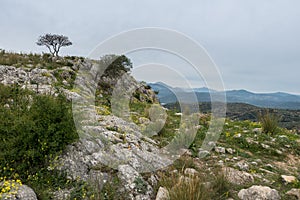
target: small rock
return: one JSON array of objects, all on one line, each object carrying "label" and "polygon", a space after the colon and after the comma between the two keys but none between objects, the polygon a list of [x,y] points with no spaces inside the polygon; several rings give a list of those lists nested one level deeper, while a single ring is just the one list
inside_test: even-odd
[{"label": "small rock", "polygon": [[266,167],[271,168],[273,169],[274,167],[272,166],[274,165],[269,164],[265,165]]},{"label": "small rock", "polygon": [[236,153],[235,152],[235,150],[231,148],[227,148],[226,151],[227,152],[230,154]]},{"label": "small rock", "polygon": [[68,85],[68,82],[65,80],[64,80],[61,82],[65,85]]},{"label": "small rock", "polygon": [[281,198],[277,190],[271,188],[266,186],[260,186],[254,185],[247,189],[243,189],[239,191],[238,196],[241,200],[280,200]]},{"label": "small rock", "polygon": [[262,128],[255,128],[251,131],[258,134],[262,133]]},{"label": "small rock", "polygon": [[240,160],[238,159],[240,158],[236,157],[231,158],[235,161]]},{"label": "small rock", "polygon": [[251,144],[255,143],[253,139],[254,138],[247,137],[246,140],[247,143]]},{"label": "small rock", "polygon": [[198,153],[198,157],[201,158],[203,158],[210,154],[209,151],[205,150],[204,150],[200,148]]},{"label": "small rock", "polygon": [[237,133],[239,134],[236,134],[232,137],[236,138],[240,138],[241,137],[241,133]]},{"label": "small rock", "polygon": [[240,161],[236,163],[235,166],[237,166],[240,170],[244,171],[248,171],[249,169],[249,165],[244,161]]},{"label": "small rock", "polygon": [[297,178],[294,176],[281,175],[281,177],[284,183],[287,184],[292,183],[297,181]]},{"label": "small rock", "polygon": [[300,189],[296,189],[294,188],[290,190],[286,193],[286,195],[296,197],[296,199],[300,200]]},{"label": "small rock", "polygon": [[194,176],[200,173],[196,170],[192,168],[187,168],[184,170],[184,174],[190,176]]},{"label": "small rock", "polygon": [[226,154],[225,153],[225,148],[223,147],[215,147],[214,151],[215,149],[215,152],[220,153]]},{"label": "small rock", "polygon": [[275,150],[277,154],[282,155],[283,153],[283,152],[277,149]]},{"label": "small rock", "polygon": [[184,114],[180,113],[176,113],[173,115],[178,116],[182,116]]},{"label": "small rock", "polygon": [[166,200],[170,199],[168,190],[167,189],[163,187],[159,187],[156,197],[156,200]]},{"label": "small rock", "polygon": [[262,143],[261,146],[265,149],[269,149],[271,147],[269,145],[265,144]]},{"label": "small rock", "polygon": [[274,172],[267,170],[263,168],[259,168],[260,171],[270,174],[276,174]]},{"label": "small rock", "polygon": [[148,180],[148,182],[149,182],[151,186],[153,186],[157,185],[157,181],[158,179],[155,175],[151,175]]},{"label": "small rock", "polygon": [[223,160],[219,160],[218,163],[219,166],[223,166],[224,165],[224,161]]},{"label": "small rock", "polygon": [[252,162],[251,163],[251,164],[257,166],[258,164],[258,163],[254,161]]},{"label": "small rock", "polygon": [[288,139],[289,138],[285,135],[281,135],[277,136],[280,138],[284,138]]}]

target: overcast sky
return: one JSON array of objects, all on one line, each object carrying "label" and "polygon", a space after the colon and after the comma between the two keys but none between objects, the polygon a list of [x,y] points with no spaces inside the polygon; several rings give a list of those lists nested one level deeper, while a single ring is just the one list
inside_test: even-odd
[{"label": "overcast sky", "polygon": [[[176,30],[192,38],[204,47],[217,65],[223,78],[226,89],[247,89],[251,91],[264,92],[284,91],[294,93],[300,93],[300,0],[294,0],[190,0],[186,1],[180,0],[98,0],[75,1],[71,0],[0,0],[0,48],[18,52],[47,52],[46,48],[36,46],[35,42],[39,35],[47,33],[57,33],[67,35],[74,44],[61,50],[62,55],[77,55],[86,56],[102,41],[118,33],[135,28],[150,27],[161,27]],[[163,70],[157,75],[157,68],[150,69],[135,68],[133,74],[140,79],[166,82],[175,86],[180,86],[180,81],[175,81],[176,77]],[[162,62],[162,64],[175,63],[170,55],[162,55],[156,52],[144,53],[138,52],[134,55],[129,55],[135,66],[149,62]],[[198,77],[194,77],[192,72],[186,76],[194,87],[203,86],[203,80],[199,82]],[[182,65],[181,71],[186,71],[185,63],[178,61],[178,65]]]}]

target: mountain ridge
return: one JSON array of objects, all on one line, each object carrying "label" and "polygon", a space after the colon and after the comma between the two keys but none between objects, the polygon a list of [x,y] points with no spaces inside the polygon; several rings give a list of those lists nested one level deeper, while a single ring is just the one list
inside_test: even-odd
[{"label": "mountain ridge", "polygon": [[[239,89],[235,90],[225,90],[226,96],[226,101],[229,103],[245,103],[259,107],[272,108],[288,109],[299,110],[300,108],[300,95],[297,95],[284,92],[260,93],[251,92],[247,90],[243,89]],[[194,92],[197,97],[198,102],[211,102],[211,98],[210,93],[214,93],[216,97],[223,95],[223,92],[210,89],[205,87],[199,88],[183,89],[185,88],[174,88],[162,82],[156,83],[148,83],[148,85],[152,87],[152,89],[158,92],[158,97],[161,103],[175,103],[179,96],[187,96]]]}]

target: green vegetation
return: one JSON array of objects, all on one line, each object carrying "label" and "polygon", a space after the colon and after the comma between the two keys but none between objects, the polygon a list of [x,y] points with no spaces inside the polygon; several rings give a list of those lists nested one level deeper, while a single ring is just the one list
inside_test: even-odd
[{"label": "green vegetation", "polygon": [[271,113],[268,111],[264,112],[266,113],[260,113],[259,116],[259,121],[260,121],[262,125],[262,129],[264,133],[271,134],[275,134],[278,129],[279,118],[275,113]]},{"label": "green vegetation", "polygon": [[108,76],[116,78],[122,75],[123,75],[123,73],[129,72],[132,67],[132,64],[129,58],[128,58],[124,55],[119,55],[121,56],[115,55],[106,55],[102,57],[101,58],[99,62],[100,66],[102,66],[106,67],[105,71],[104,72],[104,76]]},{"label": "green vegetation", "polygon": [[50,55],[52,54],[32,54],[34,53],[27,54],[19,53],[7,52],[4,50],[0,50],[0,65],[5,65],[19,67],[23,67],[32,68],[37,67],[50,70],[62,67],[64,66],[71,67],[79,60],[83,61],[85,59],[81,57],[73,57],[67,56],[63,58],[55,59]]},{"label": "green vegetation", "polygon": [[54,191],[61,187],[66,187],[68,181],[65,176],[54,171],[48,171],[47,168],[50,162],[64,150],[67,145],[77,140],[78,136],[76,132],[72,116],[70,103],[68,103],[64,96],[60,95],[56,98],[50,96],[36,95],[35,93],[21,89],[17,86],[11,87],[0,85],[0,132],[1,136],[0,145],[0,172],[2,179],[7,180],[18,180],[33,187],[36,191],[40,198],[45,197],[45,191],[50,190]]},{"label": "green vegetation", "polygon": [[[197,168],[195,165],[195,161],[188,157],[183,156],[178,160],[167,170],[163,172],[158,172],[159,180],[160,180],[157,189],[161,186],[165,188],[169,191],[170,199],[179,200],[185,199],[204,200],[223,199],[227,199],[230,195],[230,190],[232,185],[227,181],[224,175],[219,168],[215,168],[214,173],[207,173],[207,169],[203,168]],[[188,168],[197,169],[197,173],[188,175],[184,172]]]},{"label": "green vegetation", "polygon": [[[39,199],[53,199],[52,193],[65,190],[70,192],[70,199],[101,199],[105,200],[126,199],[126,192],[120,190],[122,184],[117,175],[117,171],[102,166],[100,171],[109,175],[107,183],[97,182],[87,182],[80,180],[71,180],[63,172],[56,170],[59,157],[68,145],[78,140],[71,111],[71,104],[61,93],[56,97],[37,94],[28,90],[21,89],[18,85],[8,86],[0,85],[0,183],[0,196],[5,193],[14,193],[16,188],[23,184],[29,185],[37,194]],[[221,135],[215,146],[224,148],[225,153],[210,151],[211,155],[199,160],[198,154],[209,128],[211,117],[209,113],[196,114],[199,118],[197,133],[192,143],[186,147],[189,151],[178,159],[170,166],[156,174],[159,179],[155,191],[162,185],[169,191],[171,199],[225,199],[237,196],[236,191],[249,185],[237,185],[229,183],[220,167],[219,162],[229,167],[238,168],[236,164],[239,160],[248,162],[248,167],[243,170],[251,174],[256,175],[254,184],[268,185],[284,193],[293,187],[300,188],[299,180],[289,185],[283,185],[280,179],[280,174],[286,174],[284,168],[275,167],[275,162],[279,163],[292,156],[300,156],[300,136],[294,131],[279,127],[279,119],[273,111],[260,113],[259,121],[243,120],[249,116],[254,117],[259,110],[243,111],[241,104],[237,112],[231,111],[231,119],[227,118]],[[187,138],[178,133],[189,128],[189,118],[183,119],[176,106],[163,109],[157,104],[152,105],[154,100],[141,90],[136,90],[130,101],[130,116],[133,122],[140,127],[144,134],[149,132],[152,139],[156,141],[159,147],[163,147],[175,141],[175,146]],[[75,57],[67,57],[55,60],[48,54],[39,55],[35,54],[17,54],[0,51],[0,64],[32,68],[37,67],[51,69],[41,75],[49,77],[53,74],[57,80],[54,86],[67,88],[73,92],[78,92],[77,88],[72,89],[73,84],[76,77],[76,70],[72,69],[77,61],[82,63],[83,59]],[[120,76],[129,71],[132,65],[129,59],[124,56],[109,55],[99,63],[105,64],[109,63],[109,67],[102,76],[106,76],[106,81],[100,82],[96,95],[95,108],[100,120],[111,114],[111,104],[110,100],[116,76]],[[149,174],[141,174],[143,178],[136,178],[134,182],[136,191],[142,194],[148,192],[145,180],[149,180]],[[130,134],[118,127],[109,125],[104,128],[120,133],[122,140],[126,143],[126,134]],[[186,168],[193,168],[198,172],[192,176],[185,173]],[[300,167],[292,162],[293,168],[295,174],[300,172]],[[267,171],[262,177],[271,181],[266,183],[256,178]],[[162,128],[160,122],[166,120]],[[152,136],[152,132],[157,130],[156,134]],[[151,89],[146,85],[144,89]],[[161,120],[158,124],[155,120]],[[67,81],[68,85],[62,83]]]},{"label": "green vegetation", "polygon": [[94,188],[95,200],[122,200],[126,198],[126,194],[121,194],[119,190],[119,189],[121,186],[121,185],[120,181],[116,175],[113,175],[113,176],[102,188],[98,186],[96,190]]}]

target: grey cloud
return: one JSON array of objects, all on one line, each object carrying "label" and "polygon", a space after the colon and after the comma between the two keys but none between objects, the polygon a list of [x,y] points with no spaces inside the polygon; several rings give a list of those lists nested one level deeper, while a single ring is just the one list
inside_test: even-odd
[{"label": "grey cloud", "polygon": [[[47,50],[34,44],[39,35],[48,32],[66,34],[74,42],[73,46],[61,50],[63,54],[87,55],[98,43],[111,36],[125,30],[148,26],[164,27],[177,30],[191,37],[204,46],[220,68],[225,84],[231,88],[244,88],[256,91],[268,90],[273,91],[280,90],[300,93],[298,86],[300,82],[298,75],[300,71],[300,36],[300,0],[276,0],[270,1],[248,0],[243,1],[237,0],[222,1],[198,0],[183,1],[179,0],[150,1],[130,0],[119,1],[89,0],[85,1],[59,0],[48,1],[42,0],[0,0],[0,28],[0,48],[16,51],[35,52],[41,52]],[[188,76],[191,81],[197,78]]]}]

